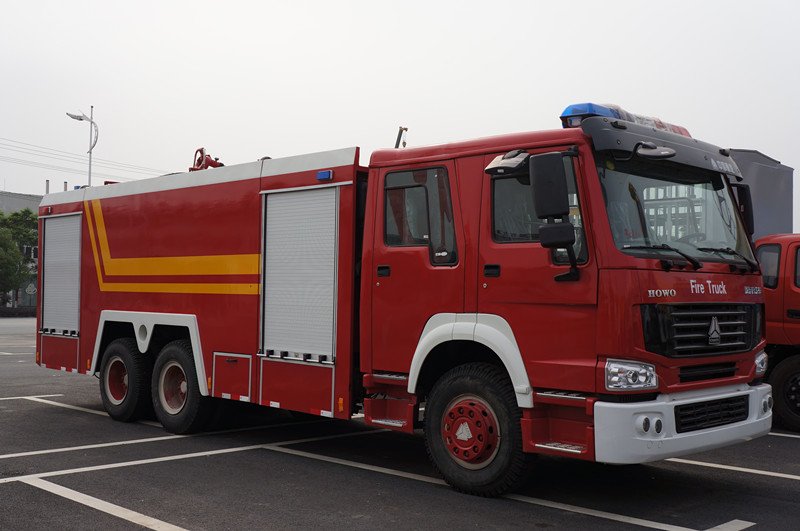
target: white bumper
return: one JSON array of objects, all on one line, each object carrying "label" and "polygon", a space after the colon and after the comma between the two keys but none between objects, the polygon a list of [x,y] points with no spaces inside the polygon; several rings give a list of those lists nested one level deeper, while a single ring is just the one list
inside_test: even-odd
[{"label": "white bumper", "polygon": [[[709,450],[749,440],[767,434],[771,427],[771,408],[764,412],[764,404],[771,395],[771,387],[766,384],[753,387],[742,385],[672,394],[662,394],[654,401],[631,403],[596,402],[594,406],[595,461],[616,464],[628,464],[648,462]],[[676,431],[675,406],[700,403],[735,397],[749,395],[749,413],[747,419],[730,424],[680,433]],[[644,433],[642,426],[645,417],[650,419],[650,429]],[[655,424],[660,419],[663,427],[661,433],[656,433]]]}]

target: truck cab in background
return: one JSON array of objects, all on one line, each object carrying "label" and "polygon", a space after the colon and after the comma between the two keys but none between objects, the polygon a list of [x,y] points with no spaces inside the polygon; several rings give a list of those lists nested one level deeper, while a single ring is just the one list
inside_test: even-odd
[{"label": "truck cab in background", "polygon": [[766,312],[766,325],[767,349],[769,360],[767,380],[773,387],[774,410],[777,420],[786,428],[800,432],[800,234],[776,234],[764,237],[756,241],[756,254],[761,267],[763,277]]}]

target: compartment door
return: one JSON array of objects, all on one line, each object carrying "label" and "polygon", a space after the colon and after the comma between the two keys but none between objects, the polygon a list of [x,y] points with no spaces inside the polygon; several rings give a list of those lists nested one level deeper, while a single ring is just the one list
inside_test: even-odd
[{"label": "compartment door", "polygon": [[41,358],[42,364],[48,367],[76,372],[78,365],[78,339],[80,328],[80,260],[82,215],[76,214],[43,219],[44,227],[42,293],[41,299],[42,309],[42,325]]}]

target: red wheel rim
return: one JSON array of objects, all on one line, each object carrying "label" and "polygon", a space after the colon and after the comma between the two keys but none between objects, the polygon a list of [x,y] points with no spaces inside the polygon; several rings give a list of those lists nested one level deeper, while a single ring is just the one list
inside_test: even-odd
[{"label": "red wheel rim", "polygon": [[117,405],[121,404],[126,398],[128,390],[128,371],[122,359],[118,356],[113,356],[109,362],[105,380],[106,395],[108,399],[112,404]]},{"label": "red wheel rim", "polygon": [[449,455],[462,467],[470,469],[479,469],[488,466],[496,455],[499,448],[501,436],[496,415],[490,405],[482,399],[472,395],[463,395],[454,399],[446,408],[441,426],[441,435]]},{"label": "red wheel rim", "polygon": [[176,361],[171,361],[164,366],[161,370],[159,380],[159,396],[162,407],[168,413],[173,415],[179,413],[183,408],[186,402],[188,383],[183,368]]}]

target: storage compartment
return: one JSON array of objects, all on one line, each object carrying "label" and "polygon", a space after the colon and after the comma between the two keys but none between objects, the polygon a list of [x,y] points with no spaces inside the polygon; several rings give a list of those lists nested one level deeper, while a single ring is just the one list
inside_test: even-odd
[{"label": "storage compartment", "polygon": [[262,405],[331,417],[333,409],[333,367],[328,365],[314,365],[297,362],[262,359],[260,363],[260,396],[259,403]]},{"label": "storage compartment", "polygon": [[227,399],[250,402],[250,393],[252,377],[252,356],[243,354],[219,353],[214,352],[211,396]]},{"label": "storage compartment", "polygon": [[79,341],[77,337],[71,336],[62,336],[42,335],[41,340],[41,365],[51,369],[61,370],[73,372],[78,372],[78,350]]},{"label": "storage compartment", "polygon": [[44,333],[77,335],[79,330],[80,284],[81,214],[71,214],[44,219],[43,235],[42,282],[42,315],[41,328]]}]

